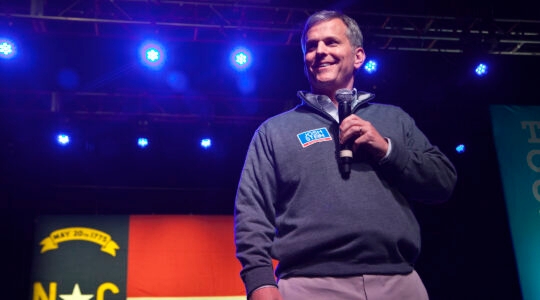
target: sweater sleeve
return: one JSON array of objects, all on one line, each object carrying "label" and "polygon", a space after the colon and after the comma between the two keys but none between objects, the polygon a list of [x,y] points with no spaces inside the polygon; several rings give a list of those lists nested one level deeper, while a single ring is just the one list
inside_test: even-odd
[{"label": "sweater sleeve", "polygon": [[236,250],[236,255],[243,267],[240,274],[245,286],[247,295],[260,286],[269,285],[276,285],[271,255],[271,247],[275,232],[275,212],[273,203],[276,195],[276,181],[273,161],[269,145],[266,141],[264,133],[259,129],[254,135],[248,150],[238,187],[235,202],[235,214],[234,223]]},{"label": "sweater sleeve", "polygon": [[426,203],[436,203],[443,202],[449,199],[454,189],[457,179],[457,174],[455,168],[449,159],[436,146],[432,145],[424,134],[416,125],[413,119],[406,113],[400,109],[400,118],[402,123],[404,134],[404,138],[392,138],[392,150],[387,158],[380,165],[382,171],[385,177],[393,184],[397,187],[399,191],[409,199]]}]

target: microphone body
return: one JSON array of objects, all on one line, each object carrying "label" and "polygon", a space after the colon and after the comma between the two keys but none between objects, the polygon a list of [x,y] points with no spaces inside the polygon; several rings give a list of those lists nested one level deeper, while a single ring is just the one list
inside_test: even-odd
[{"label": "microphone body", "polygon": [[[341,125],[342,121],[351,114],[351,108],[352,102],[354,98],[354,94],[352,90],[346,89],[340,89],[336,91],[336,99],[338,102],[338,108],[339,124]],[[348,177],[351,171],[351,166],[353,158],[352,141],[348,141],[341,145],[340,144],[339,158],[342,175]]]}]

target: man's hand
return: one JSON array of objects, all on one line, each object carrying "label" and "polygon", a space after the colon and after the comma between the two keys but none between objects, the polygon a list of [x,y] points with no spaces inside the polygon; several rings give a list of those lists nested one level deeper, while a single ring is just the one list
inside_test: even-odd
[{"label": "man's hand", "polygon": [[265,287],[259,288],[252,292],[251,297],[250,295],[249,300],[283,300],[281,295],[279,292],[278,288],[274,286],[267,286]]},{"label": "man's hand", "polygon": [[386,154],[388,150],[388,141],[380,135],[376,128],[368,121],[364,120],[356,115],[352,114],[343,120],[340,126],[340,143],[342,144],[351,139],[353,142],[353,152],[356,152],[359,148],[368,152],[375,161],[381,160]]}]

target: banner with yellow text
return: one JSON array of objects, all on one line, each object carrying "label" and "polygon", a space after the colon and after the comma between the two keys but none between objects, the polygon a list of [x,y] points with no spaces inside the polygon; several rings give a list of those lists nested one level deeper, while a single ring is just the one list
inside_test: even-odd
[{"label": "banner with yellow text", "polygon": [[522,293],[524,300],[533,300],[540,299],[540,178],[540,106],[521,106],[491,105],[490,110],[492,119],[493,133],[501,175],[510,227]]}]

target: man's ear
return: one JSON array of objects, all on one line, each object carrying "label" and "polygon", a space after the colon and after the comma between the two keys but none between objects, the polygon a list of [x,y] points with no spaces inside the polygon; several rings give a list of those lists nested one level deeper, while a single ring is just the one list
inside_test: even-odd
[{"label": "man's ear", "polygon": [[364,49],[361,47],[359,47],[355,49],[355,57],[354,66],[357,71],[360,67],[361,67],[364,62],[366,56],[365,55]]}]

